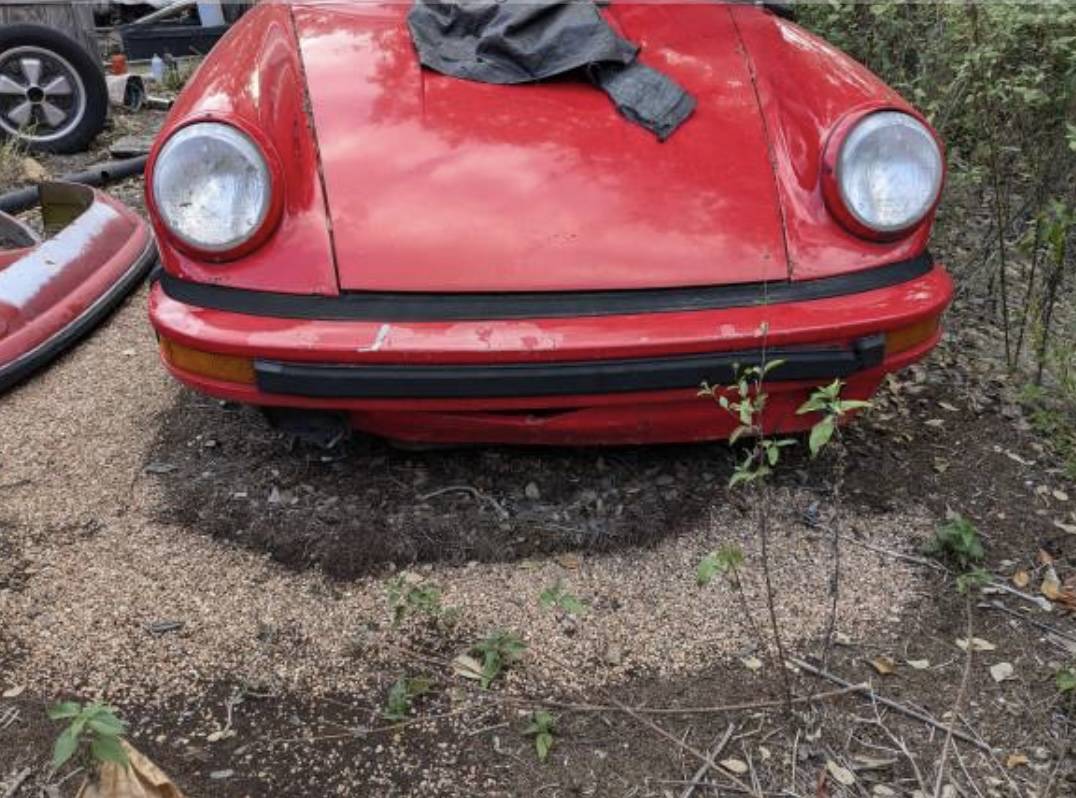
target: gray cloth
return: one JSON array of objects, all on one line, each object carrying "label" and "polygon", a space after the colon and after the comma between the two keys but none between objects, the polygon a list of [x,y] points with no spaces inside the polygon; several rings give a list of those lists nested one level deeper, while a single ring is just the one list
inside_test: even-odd
[{"label": "gray cloth", "polygon": [[444,74],[485,83],[508,84],[538,81],[578,69],[585,69],[588,75],[609,96],[622,114],[664,140],[693,112],[696,100],[667,76],[636,61],[638,48],[618,35],[608,24],[592,1],[521,3],[490,0],[458,0],[454,2],[415,0],[407,21],[422,65]]}]

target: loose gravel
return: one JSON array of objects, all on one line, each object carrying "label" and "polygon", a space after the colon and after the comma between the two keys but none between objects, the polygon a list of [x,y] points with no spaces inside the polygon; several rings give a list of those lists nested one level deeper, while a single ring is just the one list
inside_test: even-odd
[{"label": "loose gravel", "polygon": [[[224,680],[312,694],[361,691],[402,658],[398,644],[421,637],[421,630],[390,626],[386,596],[389,573],[341,582],[312,569],[296,573],[249,549],[239,548],[164,519],[158,478],[143,470],[150,447],[181,389],[163,373],[145,316],[145,293],[137,295],[95,336],[45,373],[0,399],[0,658],[12,664],[3,684],[50,685],[52,689],[152,703],[197,691]],[[494,628],[516,629],[530,648],[512,680],[524,686],[563,690],[647,674],[685,674],[721,658],[747,655],[759,648],[730,585],[723,578],[702,589],[693,579],[699,558],[722,543],[738,542],[747,554],[743,586],[757,624],[765,621],[756,545],[748,515],[726,502],[685,530],[651,548],[455,566],[433,563],[416,568],[417,577],[441,587],[444,605],[458,608],[460,620],[451,637],[461,648]],[[800,515],[812,500],[808,493],[782,488],[771,507],[775,594],[791,644],[819,634],[825,619],[830,542],[803,524]],[[916,581],[910,571],[861,547],[844,545],[839,630],[852,637],[897,621],[916,595]],[[902,512],[873,516],[858,533],[883,547],[900,548],[930,532],[927,514]],[[539,593],[557,581],[591,608],[579,619],[539,605]],[[852,520],[841,519],[848,534],[857,533]]]}]

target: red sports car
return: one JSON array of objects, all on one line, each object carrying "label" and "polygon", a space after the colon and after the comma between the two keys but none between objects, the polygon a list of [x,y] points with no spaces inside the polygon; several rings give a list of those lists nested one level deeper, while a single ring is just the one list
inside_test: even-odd
[{"label": "red sports car", "polygon": [[727,384],[735,367],[767,357],[785,361],[768,376],[767,423],[772,430],[799,431],[812,422],[794,412],[814,386],[842,378],[846,397],[868,398],[886,375],[924,356],[936,343],[953,284],[926,248],[944,176],[942,143],[920,114],[863,67],[795,24],[758,5],[614,3],[598,12],[616,33],[638,46],[638,59],[691,95],[695,110],[666,141],[617,115],[608,97],[571,75],[511,86],[468,80],[424,68],[408,25],[409,6],[397,3],[262,3],[248,13],[206,59],[175,105],[147,166],[147,195],[164,269],[149,302],[165,365],[176,378],[206,394],[266,408],[270,418],[292,430],[357,429],[398,440],[432,443],[616,444],[721,439],[736,421],[697,395],[700,383]]}]

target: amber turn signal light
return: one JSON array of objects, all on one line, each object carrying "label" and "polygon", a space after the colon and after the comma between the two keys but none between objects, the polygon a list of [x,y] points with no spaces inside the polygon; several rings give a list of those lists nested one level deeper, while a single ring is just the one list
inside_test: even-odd
[{"label": "amber turn signal light", "polygon": [[162,353],[167,362],[179,369],[201,376],[232,383],[254,384],[255,380],[253,360],[246,358],[202,351],[190,348],[161,337],[160,344]]},{"label": "amber turn signal light", "polygon": [[933,337],[939,327],[941,317],[931,317],[908,326],[887,332],[885,350],[887,356],[909,350]]}]

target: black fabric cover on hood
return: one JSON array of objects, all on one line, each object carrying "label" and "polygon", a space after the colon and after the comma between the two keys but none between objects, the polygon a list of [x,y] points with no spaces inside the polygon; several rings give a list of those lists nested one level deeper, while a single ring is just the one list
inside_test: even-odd
[{"label": "black fabric cover on hood", "polygon": [[447,75],[485,83],[510,84],[537,81],[582,68],[611,99],[623,116],[653,132],[663,141],[693,112],[696,100],[671,79],[635,60],[639,48],[618,35],[590,0],[563,2],[499,2],[495,0],[458,0],[451,2],[415,0],[407,21],[422,65]]}]

